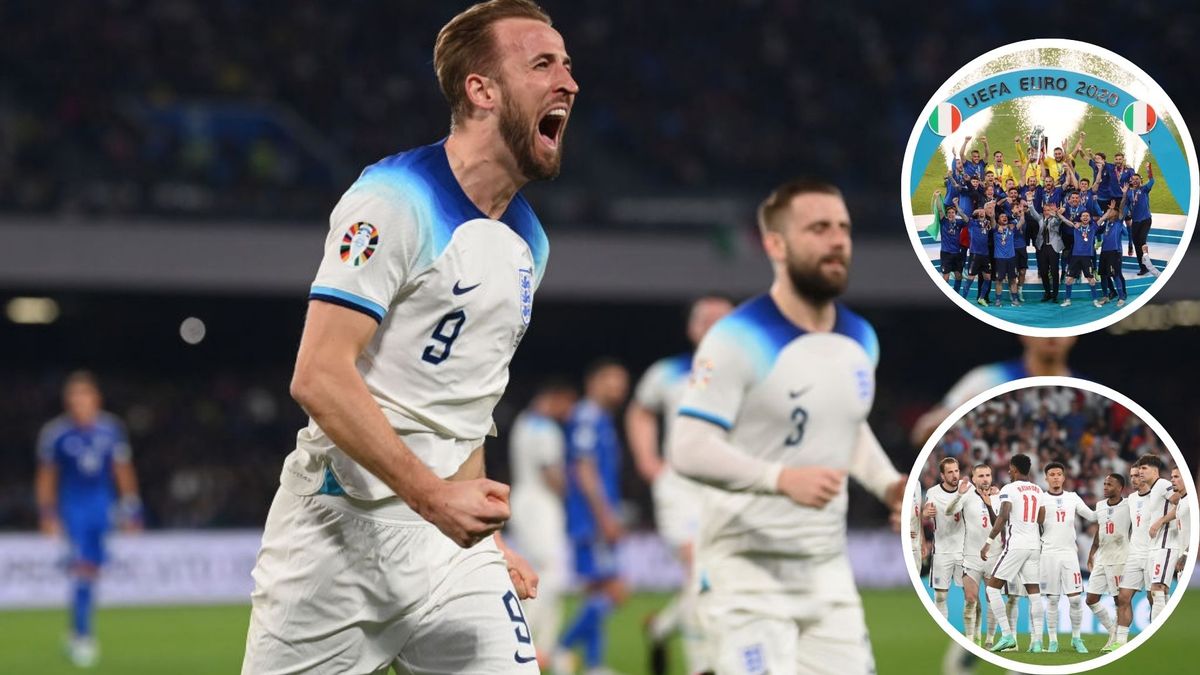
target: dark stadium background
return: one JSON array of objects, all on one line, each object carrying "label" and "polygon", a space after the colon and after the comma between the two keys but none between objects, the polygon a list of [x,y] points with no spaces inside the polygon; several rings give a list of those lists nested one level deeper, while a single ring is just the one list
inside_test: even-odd
[{"label": "dark stadium background", "polygon": [[[436,30],[467,2],[37,2],[10,0],[0,10],[0,306],[15,297],[49,297],[58,304],[59,317],[47,326],[0,322],[0,530],[30,530],[37,525],[32,493],[33,447],[39,425],[59,411],[59,386],[66,372],[84,366],[99,374],[110,408],[128,419],[151,527],[260,527],[303,414],[286,394],[290,371],[329,210],[361,167],[394,152],[443,137],[448,119],[429,64]],[[952,308],[913,259],[897,195],[902,154],[916,116],[942,80],[984,51],[1018,39],[1061,36],[1094,42],[1135,62],[1163,86],[1187,121],[1199,118],[1192,54],[1200,40],[1200,18],[1192,3],[1120,4],[968,1],[927,10],[903,3],[813,3],[783,0],[700,3],[544,2],[566,40],[582,90],[569,125],[562,177],[526,190],[551,235],[552,259],[497,417],[502,434],[488,449],[491,474],[506,477],[506,426],[542,376],[578,374],[596,356],[617,356],[637,375],[654,359],[684,349],[682,307],[697,294],[716,290],[740,299],[764,290],[770,275],[756,243],[753,207],[771,186],[797,174],[818,174],[844,187],[855,222],[856,257],[847,302],[874,323],[883,347],[872,424],[897,465],[907,469],[917,454],[906,439],[909,425],[972,365],[1018,356],[1019,341]],[[1132,396],[1165,425],[1193,464],[1200,438],[1196,345],[1200,328],[1200,259],[1194,252],[1152,304],[1121,325],[1081,338],[1070,360],[1078,372]],[[880,527],[887,514],[856,489],[851,518],[856,526]],[[626,488],[648,528],[649,497],[627,461]],[[208,335],[195,347],[179,339],[179,323],[190,315],[204,320]]]}]

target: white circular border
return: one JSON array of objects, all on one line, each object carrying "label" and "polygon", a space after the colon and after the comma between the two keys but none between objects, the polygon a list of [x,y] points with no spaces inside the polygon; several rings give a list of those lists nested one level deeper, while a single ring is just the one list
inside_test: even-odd
[{"label": "white circular border", "polygon": [[[1125,646],[1116,651],[1078,663],[1053,666],[1011,660],[971,642],[937,610],[925,587],[911,554],[909,518],[901,518],[900,542],[911,582],[927,611],[943,631],[962,647],[993,665],[1029,675],[1061,675],[1079,673],[1110,664],[1144,644],[1169,618],[1186,591],[1195,567],[1195,556],[1188,557],[1175,594],[1171,595],[1163,614]],[[919,476],[924,465],[939,441],[950,428],[978,406],[1002,394],[1017,390],[1037,387],[1060,386],[1086,390],[1103,396],[1124,406],[1152,428],[1182,472],[1194,512],[1198,512],[1196,490],[1191,471],[1174,441],[1158,421],[1137,403],[1115,390],[1088,380],[1058,376],[1024,378],[999,385],[976,396],[959,407],[939,425],[920,452],[906,484],[905,499],[907,504],[915,490],[920,488]],[[1190,534],[1188,551],[1200,551],[1200,527],[1192,526]]]},{"label": "white circular border", "polygon": [[[1200,199],[1200,168],[1191,136],[1183,119],[1174,103],[1158,83],[1132,62],[1109,50],[1081,41],[1053,38],[1040,38],[1011,43],[992,50],[974,59],[954,73],[934,94],[918,118],[906,148],[901,175],[901,201],[908,235],[920,262],[937,287],[951,300],[977,318],[992,326],[1015,334],[1038,337],[1064,337],[1081,335],[1105,328],[1130,315],[1154,297],[1170,278],[1186,253],[1196,222]],[[1178,249],[1159,278],[1145,291],[1124,307],[1099,319],[1071,326],[1055,328],[1042,328],[1016,323],[991,315],[952,290],[945,282],[929,260],[921,243],[912,209],[909,180],[917,142],[933,109],[952,94],[954,85],[974,69],[992,60],[1018,52],[1045,48],[1052,48],[1079,51],[1105,59],[1126,70],[1161,95],[1180,135],[1189,164],[1191,193],[1186,215],[1186,224]]]}]

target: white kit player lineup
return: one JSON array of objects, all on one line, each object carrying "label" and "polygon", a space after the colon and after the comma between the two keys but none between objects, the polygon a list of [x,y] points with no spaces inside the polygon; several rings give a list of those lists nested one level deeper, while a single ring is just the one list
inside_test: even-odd
[{"label": "white kit player lineup", "polygon": [[[1031,632],[1028,652],[1059,651],[1059,608],[1065,595],[1071,627],[1071,648],[1078,653],[1089,653],[1081,635],[1084,603],[1109,635],[1101,651],[1113,651],[1128,642],[1135,593],[1145,592],[1151,605],[1151,621],[1156,621],[1165,608],[1170,587],[1186,562],[1191,514],[1186,486],[1177,467],[1170,470],[1168,481],[1165,464],[1155,455],[1142,455],[1130,469],[1130,495],[1124,496],[1126,479],[1116,472],[1104,478],[1103,497],[1091,508],[1074,492],[1064,490],[1068,470],[1061,462],[1048,462],[1042,469],[1045,489],[1033,481],[1031,458],[1020,453],[1009,459],[1010,482],[998,490],[992,483],[992,467],[982,463],[969,468],[969,476],[960,476],[959,462],[951,456],[939,461],[940,482],[927,490],[923,500],[914,493],[911,504],[912,552],[917,570],[921,570],[924,522],[930,522],[933,535],[929,580],[937,610],[949,619],[947,597],[954,585],[962,588],[964,635],[994,652],[1017,650],[1018,597],[1028,597]],[[1097,525],[1085,568],[1090,574],[1085,587],[1078,546],[1080,521]],[[1108,595],[1115,601],[1116,617],[1101,600]],[[990,623],[1000,631],[994,642]],[[981,601],[979,588],[987,589]]]}]

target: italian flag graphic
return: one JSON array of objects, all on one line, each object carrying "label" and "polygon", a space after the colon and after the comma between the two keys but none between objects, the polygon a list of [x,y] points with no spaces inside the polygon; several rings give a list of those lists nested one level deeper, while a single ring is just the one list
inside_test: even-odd
[{"label": "italian flag graphic", "polygon": [[929,122],[930,129],[936,134],[940,136],[946,136],[957,130],[961,124],[962,118],[960,110],[953,104],[946,102],[938,105],[931,116]]},{"label": "italian flag graphic", "polygon": [[1140,135],[1148,133],[1155,127],[1157,120],[1157,114],[1153,107],[1144,102],[1138,101],[1128,105],[1124,112],[1124,124],[1131,131]]}]

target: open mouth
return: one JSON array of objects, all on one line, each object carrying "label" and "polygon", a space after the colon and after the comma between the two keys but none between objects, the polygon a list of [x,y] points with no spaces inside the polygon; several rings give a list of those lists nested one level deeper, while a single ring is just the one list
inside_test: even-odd
[{"label": "open mouth", "polygon": [[538,135],[543,143],[552,150],[557,150],[561,135],[567,119],[567,107],[557,107],[550,110],[539,120],[537,128]]}]

